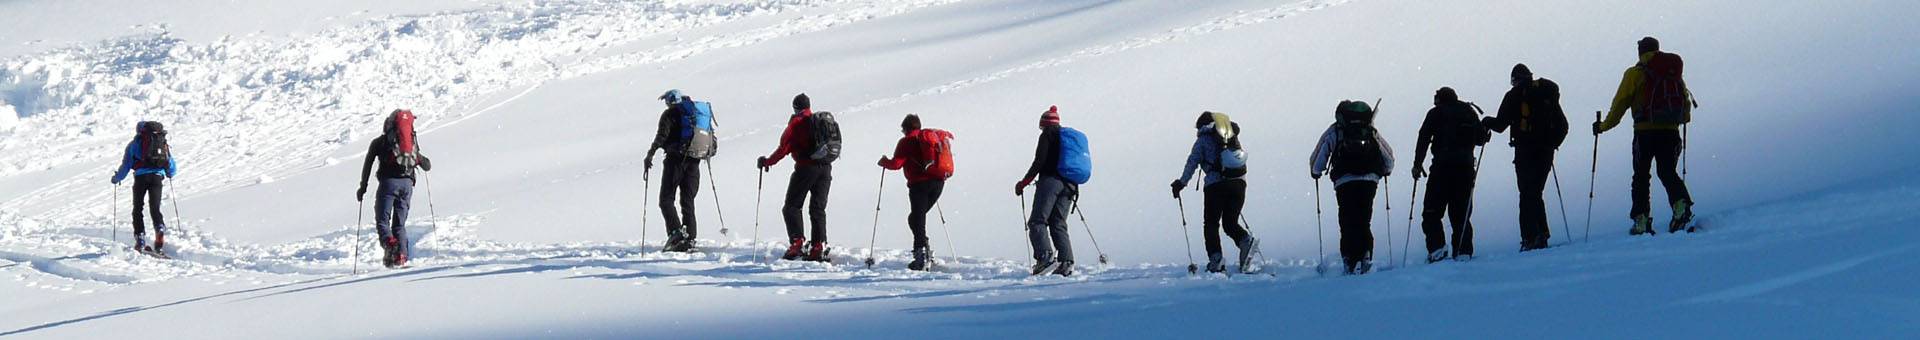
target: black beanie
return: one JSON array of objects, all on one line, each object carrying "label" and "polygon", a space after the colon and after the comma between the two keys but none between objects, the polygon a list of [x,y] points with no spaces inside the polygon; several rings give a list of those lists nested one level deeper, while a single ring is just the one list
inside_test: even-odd
[{"label": "black beanie", "polygon": [[1511,78],[1517,80],[1531,80],[1533,75],[1528,67],[1523,64],[1516,64],[1513,68],[1510,75]]},{"label": "black beanie", "polygon": [[1657,39],[1649,36],[1638,41],[1638,51],[1643,54],[1650,52],[1655,52],[1660,51],[1659,42]]},{"label": "black beanie", "polygon": [[810,109],[810,98],[805,94],[803,93],[798,95],[794,98],[792,103],[793,109],[797,110],[806,109]]},{"label": "black beanie", "polygon": [[1446,103],[1450,103],[1458,101],[1458,96],[1454,89],[1447,87],[1442,87],[1435,92],[1434,99],[1435,106]]},{"label": "black beanie", "polygon": [[916,114],[908,114],[903,120],[901,124],[901,128],[908,130],[918,130],[922,128],[921,118]]}]

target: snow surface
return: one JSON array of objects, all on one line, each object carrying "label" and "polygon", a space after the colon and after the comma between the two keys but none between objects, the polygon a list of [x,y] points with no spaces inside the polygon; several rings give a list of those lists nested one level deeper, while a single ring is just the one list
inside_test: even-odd
[{"label": "snow surface", "polygon": [[[0,337],[93,338],[139,334],[167,338],[479,337],[722,338],[789,336],[972,338],[989,336],[1142,337],[1831,337],[1902,337],[1919,329],[1920,290],[1913,287],[1916,181],[1900,177],[1915,165],[1911,95],[1920,73],[1919,27],[1902,16],[1920,8],[1913,2],[1581,1],[1406,2],[1333,0],[1192,2],[940,0],[232,2],[187,0],[86,2],[26,0],[0,4],[0,147],[0,280]],[[1556,248],[1518,256],[1509,148],[1487,151],[1476,215],[1481,258],[1470,263],[1415,264],[1357,278],[1315,275],[1314,186],[1304,177],[1305,158],[1335,101],[1382,98],[1381,128],[1404,160],[1433,88],[1453,86],[1468,100],[1495,107],[1513,62],[1561,83],[1572,122],[1604,107],[1640,36],[1654,35],[1692,63],[1688,80],[1703,104],[1690,141],[1689,176],[1707,230],[1698,234],[1629,239],[1625,234],[1630,136],[1622,130],[1603,136],[1590,241],[1577,170],[1564,173],[1566,210],[1551,196]],[[1174,204],[1163,195],[1191,141],[1186,122],[1203,109],[1233,113],[1255,162],[1247,216],[1275,265],[1271,275],[1187,277]],[[660,107],[653,97],[671,87],[716,104],[723,144],[699,203],[703,253],[658,254],[659,229],[641,246],[642,184],[638,166]],[[1074,229],[1082,276],[1028,278],[1018,204],[1006,190],[1027,166],[1038,112],[1059,104],[1066,123],[1091,133],[1099,170],[1083,201],[1089,223]],[[758,206],[751,160],[772,150],[793,94],[802,92],[838,116],[848,134],[829,212],[836,265],[768,261],[782,234],[777,206],[790,166],[777,166]],[[417,258],[414,269],[370,271],[374,251],[348,199],[364,148],[386,112],[400,106],[421,113],[423,150],[436,161],[411,222]],[[942,201],[947,222],[931,232],[948,268],[928,273],[906,271],[905,193],[898,176],[863,164],[892,147],[897,119],[908,112],[955,133],[960,169]],[[183,170],[168,208],[175,262],[127,253],[125,187],[103,186],[135,121],[167,123]],[[1404,255],[1410,182],[1382,194],[1377,253]],[[1586,169],[1592,142],[1577,124],[1558,165]],[[876,250],[868,242],[875,191],[881,196]],[[1116,263],[1097,267],[1091,229]]]}]

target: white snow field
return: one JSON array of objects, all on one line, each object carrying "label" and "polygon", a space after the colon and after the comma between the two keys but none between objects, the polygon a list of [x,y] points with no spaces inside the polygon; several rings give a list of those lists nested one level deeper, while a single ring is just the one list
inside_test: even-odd
[{"label": "white snow field", "polygon": [[[1906,338],[1920,330],[1920,179],[1911,178],[1920,76],[1919,1],[1227,1],[805,0],[717,1],[94,1],[0,0],[0,298],[0,338],[761,338],[807,336],[842,338]],[[1407,239],[1412,138],[1435,89],[1445,85],[1492,110],[1516,61],[1559,83],[1574,131],[1559,157],[1565,204],[1548,191],[1555,249],[1519,254],[1510,148],[1493,142],[1484,159],[1475,217],[1480,257],[1473,261],[1399,265]],[[1597,177],[1587,174],[1594,141],[1584,123],[1607,103],[1641,36],[1652,35],[1691,63],[1687,78],[1701,105],[1689,143],[1689,178],[1705,230],[1685,235],[1626,236],[1631,134],[1624,128],[1600,137]],[[1382,272],[1352,277],[1318,275],[1312,265],[1337,247],[1331,186],[1324,188],[1326,240],[1315,237],[1314,185],[1306,176],[1306,156],[1340,99],[1382,100],[1381,128],[1402,160],[1374,215]],[[1166,194],[1193,139],[1189,123],[1203,109],[1229,113],[1244,126],[1253,162],[1247,217],[1273,263],[1266,275],[1187,275],[1180,212],[1193,224],[1184,231],[1199,244],[1199,194],[1189,194],[1184,213]],[[1072,277],[1030,277],[1018,202],[1009,192],[1032,156],[1038,114],[1058,104],[1065,124],[1089,132],[1097,167],[1072,230],[1082,272]],[[829,216],[833,264],[772,261],[784,235],[778,208],[792,165],[775,166],[756,205],[754,158],[773,151],[794,93],[839,116],[847,146],[836,170]],[[698,200],[701,253],[657,253],[664,234],[640,164],[662,106],[654,97],[674,87],[716,106],[723,143]],[[416,256],[413,269],[382,270],[352,195],[366,145],[395,107],[421,114],[423,151],[434,160],[409,222]],[[900,118],[909,112],[955,134],[959,169],[942,199],[945,222],[929,231],[946,269],[908,272],[903,178],[867,164],[893,147]],[[165,122],[182,169],[168,204],[170,262],[129,253],[128,187],[106,184],[136,121]],[[1590,217],[1582,188],[1591,178],[1598,189]]]}]

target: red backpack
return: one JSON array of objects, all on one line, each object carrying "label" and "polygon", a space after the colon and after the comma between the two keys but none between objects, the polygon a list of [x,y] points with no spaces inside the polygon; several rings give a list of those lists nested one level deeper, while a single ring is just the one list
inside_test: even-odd
[{"label": "red backpack", "polygon": [[390,137],[394,139],[395,145],[393,157],[396,163],[410,171],[418,164],[418,148],[415,136],[414,124],[416,117],[410,110],[404,109],[394,110],[389,118],[385,133]]},{"label": "red backpack", "polygon": [[948,131],[936,129],[923,129],[916,136],[921,147],[920,152],[921,158],[932,162],[923,165],[926,173],[938,176],[943,179],[950,178],[955,172],[952,152],[950,143],[954,136]]},{"label": "red backpack", "polygon": [[1672,124],[1685,124],[1690,122],[1690,110],[1693,105],[1683,78],[1684,61],[1676,54],[1655,51],[1653,56],[1646,64],[1641,66],[1644,81],[1639,98],[1641,106],[1635,113],[1634,119],[1638,122]]}]

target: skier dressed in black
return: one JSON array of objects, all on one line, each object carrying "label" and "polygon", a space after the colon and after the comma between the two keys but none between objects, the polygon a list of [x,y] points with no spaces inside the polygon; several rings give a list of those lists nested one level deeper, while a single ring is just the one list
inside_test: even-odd
[{"label": "skier dressed in black", "polygon": [[1520,195],[1519,218],[1522,251],[1547,248],[1550,237],[1550,228],[1543,196],[1547,181],[1554,166],[1555,152],[1565,139],[1568,129],[1566,117],[1559,103],[1558,85],[1547,79],[1536,79],[1525,64],[1516,64],[1510,75],[1511,88],[1505,95],[1495,117],[1483,118],[1483,124],[1494,132],[1508,132],[1514,152],[1513,162]]},{"label": "skier dressed in black", "polygon": [[1341,236],[1340,249],[1347,274],[1363,274],[1371,270],[1374,238],[1371,229],[1372,208],[1379,181],[1391,174],[1394,160],[1391,148],[1372,125],[1375,111],[1365,103],[1358,101],[1341,101],[1336,110],[1337,121],[1321,135],[1310,160],[1310,175],[1317,180],[1330,172],[1335,187]]},{"label": "skier dressed in black", "polygon": [[[688,141],[679,134],[687,123],[686,114],[681,108],[681,102],[692,100],[677,90],[670,90],[658,98],[667,105],[660,116],[657,130],[644,161],[644,167],[649,170],[653,167],[653,158],[656,152],[663,149],[668,151],[663,163],[664,168],[659,195],[659,208],[669,238],[662,249],[666,251],[684,252],[693,250],[697,232],[695,203],[700,186],[700,159],[687,156],[682,150],[686,148]],[[676,198],[680,209],[676,212]]]},{"label": "skier dressed in black", "polygon": [[[1428,111],[1419,131],[1415,146],[1415,159],[1411,174],[1416,181],[1424,177],[1428,178],[1421,227],[1424,234],[1428,264],[1450,258],[1463,260],[1472,258],[1473,250],[1472,202],[1478,163],[1474,153],[1475,148],[1485,144],[1490,137],[1473,105],[1459,100],[1456,92],[1451,87],[1443,87],[1436,91],[1433,108]],[[1453,233],[1450,243],[1442,225],[1442,217],[1450,217]],[[1430,151],[1433,156],[1433,163],[1429,169],[1421,169]],[[1447,251],[1451,243],[1452,252]]]}]

